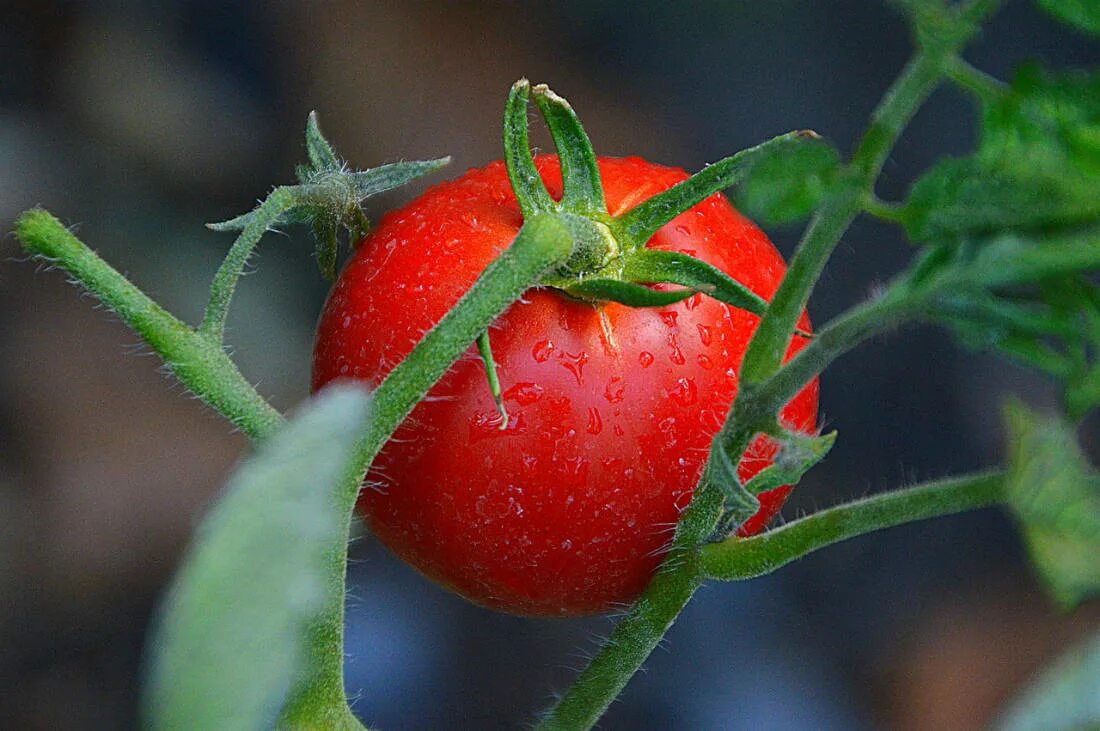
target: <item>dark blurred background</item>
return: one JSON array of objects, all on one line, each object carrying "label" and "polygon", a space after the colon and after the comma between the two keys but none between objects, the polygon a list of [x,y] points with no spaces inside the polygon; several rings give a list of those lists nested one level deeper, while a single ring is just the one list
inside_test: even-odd
[{"label": "dark blurred background", "polygon": [[[907,28],[894,9],[868,0],[643,3],[570,0],[563,2],[64,2],[0,2],[0,228],[32,204],[48,206],[104,256],[177,314],[196,322],[210,276],[231,240],[201,227],[247,209],[304,158],[301,130],[312,108],[342,155],[360,168],[403,158],[455,157],[448,176],[498,157],[502,103],[511,82],[522,75],[551,84],[575,104],[601,154],[634,154],[692,169],[785,130],[812,127],[849,151],[874,104],[910,53]],[[172,381],[134,335],[55,272],[27,261],[9,235],[0,242],[0,728],[132,728],[144,631],[196,521],[246,442]],[[1025,564],[1018,540],[1004,514],[992,510],[890,530],[817,554],[762,580],[705,588],[601,725],[610,729],[979,729],[1036,668],[1100,622],[1096,602],[1067,617],[1048,604]],[[352,547],[347,643],[348,688],[363,719],[389,729],[522,728],[567,682],[612,624],[610,619],[539,621],[506,617],[468,605],[425,581],[363,536]],[[962,352],[940,331],[913,328],[864,346],[822,377],[822,418],[842,434],[832,456],[803,482],[784,512],[787,519],[841,499],[1001,461],[1000,402],[1007,391],[1048,407],[1056,396],[1041,378],[987,357]],[[325,292],[302,231],[266,238],[231,316],[230,339],[245,373],[281,408],[305,398],[312,328]],[[1003,79],[1019,59],[1038,58],[1054,66],[1096,64],[1100,49],[1019,0],[1007,4],[967,56]],[[894,229],[860,220],[846,237],[810,305],[821,323],[902,267],[911,253]],[[888,164],[878,192],[892,200],[939,154],[965,152],[974,141],[973,106],[962,94],[945,88],[921,111]],[[412,186],[370,205],[373,215],[415,194]],[[786,255],[799,232],[771,231]]]}]

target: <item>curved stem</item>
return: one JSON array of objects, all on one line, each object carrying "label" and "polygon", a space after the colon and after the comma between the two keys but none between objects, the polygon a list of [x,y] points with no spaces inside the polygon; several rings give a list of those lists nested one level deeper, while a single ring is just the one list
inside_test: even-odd
[{"label": "curved stem", "polygon": [[55,263],[106,304],[156,352],[189,390],[228,419],[238,428],[254,440],[263,439],[282,423],[282,416],[258,394],[217,342],[201,335],[158,305],[116,270],[104,261],[45,210],[35,209],[22,214],[16,222],[16,235],[28,252]]},{"label": "curved stem", "polygon": [[704,547],[701,552],[702,568],[708,578],[727,580],[744,580],[768,574],[809,553],[832,544],[878,530],[907,523],[994,505],[1004,499],[1004,473],[990,471],[940,480],[914,487],[881,494],[828,509],[751,538],[731,538]]},{"label": "curved stem", "polygon": [[602,649],[578,678],[568,692],[536,727],[542,731],[565,731],[591,728],[621,691],[636,670],[658,644],[681,610],[704,580],[697,553],[676,554],[674,565],[671,555],[664,566],[676,565],[674,570],[667,568],[654,577],[646,593],[616,627]]},{"label": "curved stem", "polygon": [[780,285],[749,346],[742,364],[741,382],[748,385],[759,384],[772,376],[783,360],[791,333],[826,262],[845,231],[864,206],[867,194],[898,137],[919,106],[935,87],[941,78],[942,56],[921,51],[910,61],[873,114],[871,124],[842,174],[835,189],[812,220],[799,244]]},{"label": "curved stem", "polygon": [[[349,530],[354,504],[368,467],[385,442],[430,388],[507,307],[538,281],[548,271],[564,262],[573,252],[573,241],[567,229],[551,215],[536,214],[526,221],[511,246],[487,267],[471,288],[390,373],[374,392],[371,421],[359,444],[339,500],[348,517]],[[344,585],[347,556],[345,544],[332,554],[330,602],[312,633],[311,656],[306,666],[310,670],[300,686],[293,691],[284,713],[283,724],[293,728],[314,728],[338,708],[346,705],[343,686],[343,655]]]},{"label": "curved stem", "polygon": [[295,206],[298,200],[293,188],[288,185],[276,188],[259,207],[248,215],[247,223],[225,257],[216,273],[211,287],[209,301],[197,332],[217,343],[222,343],[229,306],[237,284],[251,255],[261,238],[283,213]]},{"label": "curved stem", "polygon": [[1009,90],[1008,85],[987,73],[973,66],[958,56],[951,58],[946,68],[947,78],[957,86],[971,93],[980,100],[987,103],[997,101],[1005,97]]},{"label": "curved stem", "polygon": [[779,370],[773,377],[753,391],[752,397],[757,409],[768,414],[775,414],[808,383],[836,359],[866,340],[899,324],[919,308],[926,298],[897,296],[888,291],[885,295],[852,308],[836,318],[815,334],[814,338]]}]

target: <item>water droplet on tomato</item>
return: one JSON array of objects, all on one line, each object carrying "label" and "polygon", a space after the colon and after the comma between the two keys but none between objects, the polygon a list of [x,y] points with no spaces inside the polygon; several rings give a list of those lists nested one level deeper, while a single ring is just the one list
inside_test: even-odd
[{"label": "water droplet on tomato", "polygon": [[680,348],[675,335],[670,334],[667,341],[670,348],[670,360],[677,365],[683,365],[685,362],[685,358]]},{"label": "water droplet on tomato", "polygon": [[501,436],[521,434],[527,431],[523,413],[511,414],[506,429],[501,429],[501,418],[499,413],[494,410],[487,412],[478,412],[469,418],[469,439],[470,443]]},{"label": "water droplet on tomato", "polygon": [[696,293],[684,300],[684,305],[687,310],[690,311],[694,310],[700,303],[701,299],[701,295],[698,293]]},{"label": "water droplet on tomato", "polygon": [[683,225],[678,225],[674,228],[676,232],[684,236],[690,236],[690,230],[687,226]]},{"label": "water droplet on tomato", "polygon": [[712,336],[708,326],[701,324],[697,324],[697,330],[699,335],[700,341],[703,346],[709,346],[712,340]]},{"label": "water droplet on tomato", "polygon": [[709,370],[713,368],[713,364],[710,358],[706,355],[700,354],[697,358],[698,365],[705,370]]},{"label": "water droplet on tomato", "polygon": [[602,432],[603,426],[602,419],[597,408],[593,407],[589,407],[588,412],[587,432],[593,435],[596,435]]},{"label": "water droplet on tomato", "polygon": [[502,396],[505,400],[512,400],[521,406],[525,406],[533,403],[539,400],[543,394],[543,388],[539,385],[535,383],[525,382],[519,382],[514,385],[503,393]]},{"label": "water droplet on tomato", "polygon": [[689,378],[680,378],[677,382],[676,386],[670,393],[671,397],[683,405],[688,406],[694,404],[697,400],[697,388],[693,379]]},{"label": "water droplet on tomato", "polygon": [[550,357],[554,349],[553,343],[549,340],[543,340],[536,342],[532,349],[532,356],[536,362],[546,362]]},{"label": "water droplet on tomato", "polygon": [[665,325],[671,328],[676,326],[677,322],[678,313],[671,311],[663,311],[658,313]]},{"label": "water droplet on tomato", "polygon": [[604,397],[610,403],[617,403],[623,401],[625,386],[621,377],[613,376],[608,382],[605,388]]},{"label": "water droplet on tomato", "polygon": [[640,365],[644,368],[648,368],[652,364],[654,360],[653,354],[647,351],[642,351],[639,355],[639,361]]},{"label": "water droplet on tomato", "polygon": [[567,353],[562,353],[560,361],[561,365],[571,372],[574,376],[578,385],[582,385],[583,373],[583,369],[589,358],[588,354],[583,351],[577,354]]},{"label": "water droplet on tomato", "polygon": [[620,425],[614,424],[613,431],[615,435],[620,437],[624,436],[624,431]]}]

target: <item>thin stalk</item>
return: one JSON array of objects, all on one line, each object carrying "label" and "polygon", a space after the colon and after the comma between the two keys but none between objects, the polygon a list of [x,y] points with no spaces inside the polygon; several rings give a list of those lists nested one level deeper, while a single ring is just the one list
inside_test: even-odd
[{"label": "thin stalk", "polygon": [[[537,214],[527,219],[511,246],[488,266],[462,298],[421,340],[408,356],[393,369],[373,394],[372,418],[365,435],[361,438],[343,490],[337,498],[346,511],[350,531],[352,509],[369,465],[390,436],[432,386],[505,309],[546,274],[566,260],[573,252],[573,241],[567,229],[551,215]],[[306,666],[309,670],[287,704],[282,722],[289,728],[312,728],[346,705],[343,686],[343,663],[344,585],[347,556],[345,543],[332,553],[330,603],[312,631],[311,656]]]},{"label": "thin stalk", "polygon": [[300,203],[293,186],[282,186],[275,189],[254,212],[248,214],[248,221],[217,270],[211,286],[210,295],[203,319],[198,329],[199,333],[216,343],[221,343],[224,337],[224,330],[230,304],[238,282],[250,257],[261,239],[271,225],[284,213]]},{"label": "thin stalk", "polygon": [[947,77],[950,81],[960,88],[969,92],[982,101],[988,103],[997,101],[1005,97],[1009,90],[1008,85],[987,73],[973,66],[960,57],[954,56],[945,68]]},{"label": "thin stalk", "polygon": [[701,556],[702,568],[708,578],[727,580],[744,580],[768,574],[809,553],[838,542],[879,530],[916,521],[995,505],[1004,499],[1004,474],[995,470],[941,480],[905,489],[880,494],[825,510],[759,535],[747,538],[732,538],[702,547]]},{"label": "thin stalk", "polygon": [[752,385],[762,383],[777,371],[786,353],[790,335],[827,261],[844,232],[864,206],[869,191],[889,153],[904,127],[941,79],[942,57],[921,50],[907,65],[873,114],[871,124],[841,176],[837,187],[825,201],[806,230],[783,279],[747,350],[741,369],[741,384]]},{"label": "thin stalk", "polygon": [[283,421],[282,416],[258,394],[217,342],[200,334],[162,308],[77,238],[57,219],[45,210],[33,209],[21,215],[16,222],[16,235],[26,250],[57,265],[107,305],[157,353],[183,385],[203,401],[219,412],[253,440],[261,440],[274,431]]}]

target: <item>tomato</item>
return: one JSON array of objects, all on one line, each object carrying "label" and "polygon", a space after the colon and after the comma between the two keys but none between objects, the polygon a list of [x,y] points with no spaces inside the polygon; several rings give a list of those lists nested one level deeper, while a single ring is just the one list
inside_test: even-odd
[{"label": "tomato", "polygon": [[[550,289],[533,289],[504,313],[489,330],[510,421],[503,431],[475,346],[446,374],[395,433],[374,462],[358,506],[371,529],[386,546],[430,578],[481,605],[517,614],[561,616],[604,611],[636,600],[663,556],[678,516],[689,501],[714,433],[721,425],[737,388],[737,370],[758,317],[698,294],[666,308],[633,308],[613,303],[596,306]],[[493,258],[511,243],[523,221],[502,164],[497,162],[435,187],[403,208],[387,215],[356,249],[325,304],[316,333],[312,386],[314,391],[335,378],[356,378],[376,385],[464,293]],[[766,299],[771,297],[785,270],[783,260],[766,236],[717,193],[676,218],[653,235],[647,246],[693,254],[718,267]],[[616,215],[687,177],[685,172],[634,158],[600,158],[599,163],[609,212]],[[814,380],[785,407],[780,416],[788,427],[808,432],[816,426],[817,384]],[[742,534],[758,531],[775,515],[791,488],[785,487],[762,494],[760,511],[742,527]],[[739,473],[746,480],[769,463],[775,448],[759,437],[745,454]],[[539,156],[535,162],[552,196],[561,196],[560,170],[555,156]],[[805,341],[795,337],[791,353]]]}]

